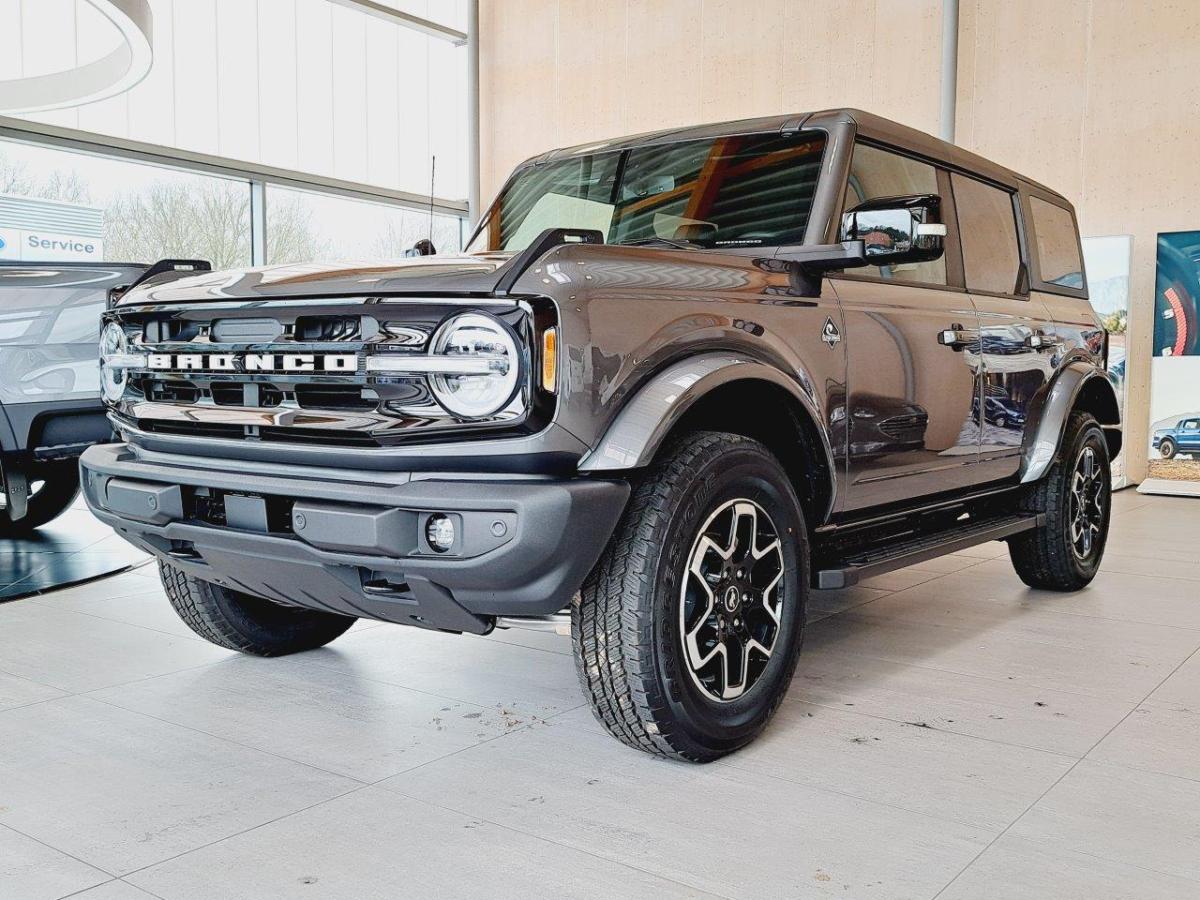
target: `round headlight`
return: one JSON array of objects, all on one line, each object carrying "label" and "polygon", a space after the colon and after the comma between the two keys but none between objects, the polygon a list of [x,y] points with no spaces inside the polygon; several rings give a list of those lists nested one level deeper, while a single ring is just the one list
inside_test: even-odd
[{"label": "round headlight", "polygon": [[101,365],[101,383],[103,399],[111,403],[117,402],[123,396],[128,380],[127,373],[123,367],[115,367],[109,364],[108,358],[126,353],[128,344],[124,330],[117,323],[109,323],[102,329],[99,348]]},{"label": "round headlight", "polygon": [[435,398],[451,414],[461,418],[476,419],[493,415],[508,405],[517,391],[521,368],[520,351],[516,340],[506,326],[491,316],[475,313],[459,314],[446,321],[434,335],[431,348],[433,355],[462,360],[470,374],[449,371],[433,374],[430,380]]}]

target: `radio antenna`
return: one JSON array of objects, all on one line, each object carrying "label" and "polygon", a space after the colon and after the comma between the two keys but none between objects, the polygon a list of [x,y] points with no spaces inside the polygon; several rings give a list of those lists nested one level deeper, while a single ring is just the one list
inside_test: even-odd
[{"label": "radio antenna", "polygon": [[431,157],[431,176],[429,206],[429,231],[428,238],[432,244],[432,239],[434,220],[434,190],[436,166],[436,154]]}]

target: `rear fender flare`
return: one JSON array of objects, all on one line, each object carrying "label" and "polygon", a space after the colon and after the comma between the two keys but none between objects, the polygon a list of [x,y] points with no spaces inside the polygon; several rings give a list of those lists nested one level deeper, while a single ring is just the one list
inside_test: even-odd
[{"label": "rear fender flare", "polygon": [[1094,365],[1078,360],[1066,365],[1052,382],[1042,401],[1030,417],[1026,430],[1019,473],[1021,483],[1029,483],[1041,479],[1049,469],[1058,452],[1069,416],[1086,393],[1098,392],[1099,405],[1093,412],[1104,429],[1111,456],[1115,457],[1121,448],[1122,438],[1121,434],[1120,405],[1114,388],[1103,370]]}]

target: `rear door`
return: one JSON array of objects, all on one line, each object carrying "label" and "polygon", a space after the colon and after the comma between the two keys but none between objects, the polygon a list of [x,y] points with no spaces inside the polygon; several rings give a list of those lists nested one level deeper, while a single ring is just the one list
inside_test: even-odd
[{"label": "rear door", "polygon": [[1050,380],[1054,369],[1054,328],[1044,302],[1030,295],[1027,269],[1023,268],[1017,221],[1018,200],[1015,191],[956,172],[950,178],[959,231],[965,281],[979,315],[981,340],[967,352],[981,375],[981,396],[973,407],[973,424],[978,430],[981,466],[980,481],[1009,477],[1018,471],[1024,430],[1032,401]]},{"label": "rear door", "polygon": [[[955,235],[950,228],[946,252],[938,261],[857,269],[831,277],[844,312],[848,373],[848,487],[844,511],[901,501],[967,486],[976,478],[973,469],[979,454],[978,429],[973,425],[972,410],[979,394],[975,356],[967,350],[979,337],[977,314],[962,281]],[[844,207],[847,211],[867,200],[917,194],[944,194],[949,191],[948,175],[931,164],[888,148],[861,142],[854,148]],[[957,331],[962,341],[955,347],[939,344],[939,335],[946,330]]]}]

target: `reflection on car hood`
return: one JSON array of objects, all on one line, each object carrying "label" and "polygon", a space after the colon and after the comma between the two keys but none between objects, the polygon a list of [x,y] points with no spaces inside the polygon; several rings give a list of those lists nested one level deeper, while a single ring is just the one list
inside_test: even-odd
[{"label": "reflection on car hood", "polygon": [[132,290],[121,299],[120,305],[195,303],[282,298],[444,293],[486,294],[494,289],[502,274],[501,269],[511,257],[510,253],[481,255],[431,256],[388,261],[288,264],[209,272],[161,284],[148,284]]}]

